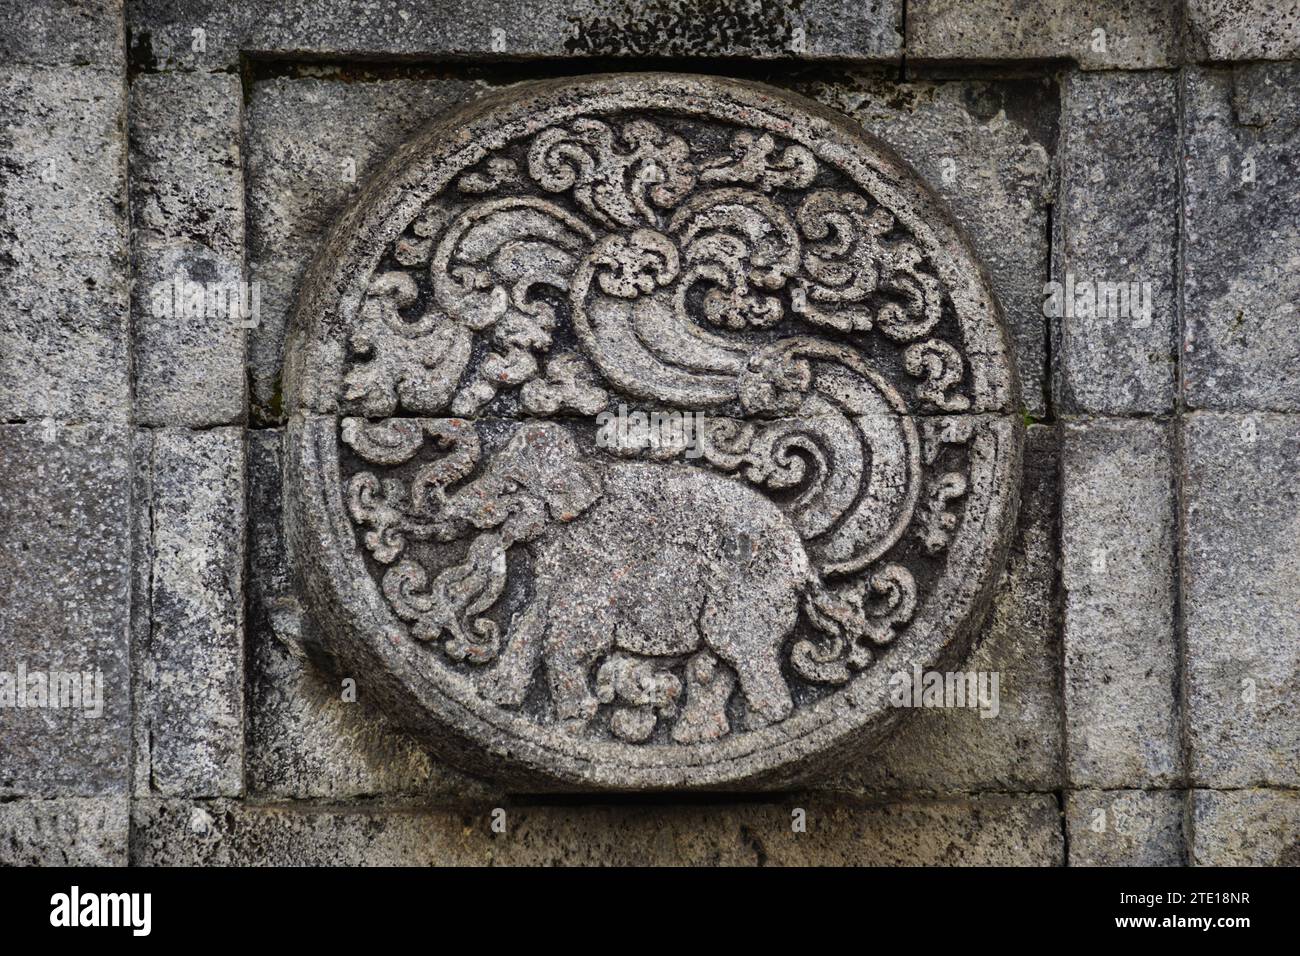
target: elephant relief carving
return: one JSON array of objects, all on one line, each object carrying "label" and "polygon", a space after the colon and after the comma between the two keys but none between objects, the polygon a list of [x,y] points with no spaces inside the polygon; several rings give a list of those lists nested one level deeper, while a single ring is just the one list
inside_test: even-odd
[{"label": "elephant relief carving", "polygon": [[[936,615],[928,596],[941,592],[964,608],[982,599],[1008,522],[1001,483],[1017,453],[1012,378],[986,281],[948,226],[927,221],[938,207],[869,138],[788,104],[783,94],[713,80],[656,76],[590,79],[534,92],[536,110],[487,105],[511,118],[490,134],[473,121],[406,153],[422,173],[397,176],[360,242],[309,280],[301,317],[312,350],[291,363],[303,436],[330,428],[304,455],[335,487],[305,497],[342,509],[332,525],[304,505],[302,540],[339,544],[365,580],[336,603],[379,632],[366,660],[401,655],[400,681],[423,708],[426,687],[486,721],[554,753],[581,752],[567,777],[586,780],[598,760],[581,748],[617,746],[629,765],[803,733],[802,717],[824,722],[864,704],[845,689],[882,671],[914,632],[928,642]],[[640,769],[612,782],[661,778]]]}]

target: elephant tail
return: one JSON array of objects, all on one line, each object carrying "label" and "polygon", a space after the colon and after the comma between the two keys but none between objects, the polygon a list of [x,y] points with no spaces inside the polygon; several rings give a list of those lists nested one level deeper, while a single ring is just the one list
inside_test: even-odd
[{"label": "elephant tail", "polygon": [[815,575],[808,580],[802,603],[804,615],[811,627],[825,637],[822,641],[802,638],[792,649],[791,662],[797,673],[813,683],[837,685],[847,683],[854,672],[863,669],[875,659],[876,648],[886,647],[896,637],[896,629],[910,621],[916,609],[916,586],[911,574],[901,565],[887,564],[870,575],[829,588]]}]

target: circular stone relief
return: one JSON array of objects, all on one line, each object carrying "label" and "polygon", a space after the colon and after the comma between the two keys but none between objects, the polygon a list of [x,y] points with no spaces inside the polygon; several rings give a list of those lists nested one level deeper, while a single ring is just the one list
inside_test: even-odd
[{"label": "circular stone relief", "polygon": [[460,765],[525,785],[641,789],[788,785],[878,743],[895,724],[890,690],[902,674],[959,663],[1000,570],[1014,518],[1022,435],[1013,365],[988,280],[941,206],[911,170],[853,122],[777,89],[705,77],[645,73],[518,86],[439,121],[398,152],[333,231],[305,281],[288,348],[287,531],[312,636],[393,717]]}]

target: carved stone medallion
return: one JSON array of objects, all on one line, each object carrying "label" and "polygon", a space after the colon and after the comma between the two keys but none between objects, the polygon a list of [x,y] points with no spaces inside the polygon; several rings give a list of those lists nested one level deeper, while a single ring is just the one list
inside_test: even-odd
[{"label": "carved stone medallion", "polygon": [[288,348],[287,517],[290,547],[314,639],[382,706],[458,764],[524,784],[638,789],[784,785],[876,744],[892,729],[891,678],[960,661],[999,572],[1014,519],[1022,434],[1013,364],[989,284],[965,242],[917,176],[859,127],[803,99],[757,85],[680,74],[599,76],[514,88],[438,122],[399,152],[338,224],[306,279]]}]

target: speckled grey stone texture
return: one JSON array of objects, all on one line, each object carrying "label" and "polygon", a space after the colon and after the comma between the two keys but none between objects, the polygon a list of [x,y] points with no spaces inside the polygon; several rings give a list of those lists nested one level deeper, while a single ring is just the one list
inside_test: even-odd
[{"label": "speckled grey stone texture", "polygon": [[150,464],[151,514],[150,628],[140,667],[138,706],[148,714],[148,776],[153,791],[167,796],[232,796],[243,793],[244,710],[245,436],[241,428],[225,427],[208,430],[165,429],[154,432]]},{"label": "speckled grey stone texture", "polygon": [[1184,0],[1188,25],[1189,55],[1203,59],[1219,61],[1277,59],[1292,59],[1300,54],[1300,7],[1292,0]]},{"label": "speckled grey stone texture", "polygon": [[238,77],[225,74],[163,74],[138,76],[131,88],[131,189],[134,280],[133,312],[136,420],[141,424],[201,427],[238,422],[246,416],[245,327],[258,319],[253,310],[261,298],[244,285],[244,212],[241,150],[242,96]]},{"label": "speckled grey stone texture", "polygon": [[[488,805],[459,809],[382,809],[294,811],[276,807],[261,808],[225,802],[142,801],[134,805],[132,863],[139,865],[223,865],[271,862],[283,865],[879,865],[1060,865],[1065,855],[1056,802],[1051,795],[987,796],[974,798],[835,802],[796,795],[771,805],[723,804],[708,806],[504,806],[506,833],[493,833]],[[807,832],[793,832],[792,810],[802,807],[806,811]]]},{"label": "speckled grey stone texture", "polygon": [[1192,832],[1190,862],[1200,866],[1300,866],[1300,792],[1293,790],[1233,789],[1229,790],[1196,790],[1192,792]]},{"label": "speckled grey stone texture", "polygon": [[1181,775],[1178,712],[1178,655],[1174,629],[1175,576],[1172,551],[1176,534],[1171,433],[1167,423],[1138,420],[1097,420],[1064,424],[1062,468],[1062,583],[1064,592],[1065,700],[1068,779],[1073,785],[1112,789],[1169,786]]},{"label": "speckled grey stone texture", "polygon": [[1273,93],[1267,80],[1287,82],[1286,74],[1267,64],[1228,70],[1188,70],[1183,78],[1186,121],[1184,152],[1185,187],[1184,200],[1185,257],[1183,371],[1185,400],[1190,409],[1300,411],[1300,305],[1300,176],[1295,145],[1300,126],[1294,95]]},{"label": "speckled grey stone texture", "polygon": [[[0,602],[0,671],[15,682],[20,666],[31,675],[60,672],[90,675],[75,706],[38,706],[34,696],[18,707],[17,695],[0,706],[0,796],[21,795],[67,796],[124,793],[128,777],[130,688],[128,675],[131,473],[129,433],[122,425],[63,425],[51,421],[24,425],[0,425],[0,579],[5,585]],[[102,681],[102,710],[83,691]]]},{"label": "speckled grey stone texture", "polygon": [[63,866],[86,867],[125,866],[128,860],[129,804],[125,795],[116,797],[40,799],[26,799],[0,803],[0,866]]},{"label": "speckled grey stone texture", "polygon": [[1176,65],[1180,55],[1180,10],[1169,0],[1098,0],[1088,4],[1059,0],[909,0],[906,19],[907,49],[909,60],[964,60],[968,61],[1066,59],[1076,62],[1084,69],[1140,69]]},{"label": "speckled grey stone texture", "polygon": [[121,72],[125,67],[124,0],[26,0],[0,5],[0,62],[48,66],[98,66]]},{"label": "speckled grey stone texture", "polygon": [[1300,665],[1300,482],[1294,465],[1300,457],[1300,416],[1193,414],[1185,418],[1183,458],[1185,463],[1183,583],[1188,722],[1192,784],[1211,787],[1300,786],[1300,693],[1296,678]]},{"label": "speckled grey stone texture", "polygon": [[1067,794],[1066,819],[1069,837],[1069,866],[1179,866],[1185,864],[1184,818],[1188,796],[1183,792],[1168,790],[1078,790]]},{"label": "speckled grey stone texture", "polygon": [[1149,414],[1173,411],[1177,369],[1177,285],[1175,273],[1178,221],[1178,184],[1174,174],[1178,153],[1177,77],[1170,73],[1124,73],[1071,74],[1063,94],[1060,206],[1056,209],[1053,278],[1060,286],[1057,299],[1040,298],[1043,307],[1054,304],[1054,405],[1059,414]]},{"label": "speckled grey stone texture", "polygon": [[0,64],[0,100],[6,104],[0,127],[0,164],[4,202],[0,204],[0,261],[5,267],[5,280],[0,285],[0,419],[11,421],[49,417],[64,420],[126,420],[129,412],[128,307],[126,203],[125,90],[120,70],[95,67],[24,66]]},{"label": "speckled grey stone texture", "polygon": [[[652,0],[345,2],[335,0],[33,0],[0,5],[0,478],[0,580],[0,669],[105,661],[105,717],[0,705],[0,864],[102,864],[145,863],[496,863],[1294,865],[1300,863],[1296,646],[1300,639],[1296,461],[1300,456],[1296,136],[1300,126],[1300,6],[1293,0],[906,0],[725,3]],[[454,766],[478,766],[470,754],[436,754],[382,702],[387,689],[335,657],[300,606],[284,545],[282,471],[293,451],[281,378],[287,317],[326,233],[388,157],[446,111],[535,79],[628,68],[721,73],[790,88],[858,121],[903,156],[952,213],[990,277],[1015,348],[1028,438],[1016,530],[970,654],[953,660],[1002,677],[999,717],[934,709],[904,714],[873,751],[864,743],[830,755],[818,790],[697,799],[512,796]],[[220,276],[258,281],[262,322],[248,331],[200,321],[150,322],[144,297],[158,277],[198,262]],[[1044,282],[1065,276],[1154,282],[1151,326],[1044,319]],[[581,361],[542,361],[534,388],[491,408],[503,436],[520,416],[556,417],[577,438],[599,401]],[[622,663],[591,685],[619,703],[623,735],[671,727],[650,699],[667,685]],[[709,733],[716,711],[696,706],[682,724]],[[1102,538],[1115,540],[1103,581],[1091,570]],[[403,384],[406,398],[430,402],[430,378]],[[491,808],[505,808],[507,833],[491,834]],[[808,833],[790,831],[795,807],[808,810]],[[942,508],[917,532],[942,533]],[[738,691],[733,726],[746,723]]]},{"label": "speckled grey stone texture", "polygon": [[442,0],[438,4],[366,2],[344,5],[328,0],[240,0],[236,3],[184,0],[131,0],[133,49],[153,67],[168,69],[216,69],[235,65],[242,49],[283,56],[322,54],[396,58],[489,56],[499,61],[542,56],[578,57],[615,56],[742,57],[796,59],[850,58],[878,60],[897,59],[901,52],[901,0],[811,0],[797,5],[768,0],[743,4],[673,0],[638,3],[633,0],[503,0],[487,3],[470,0]]}]

